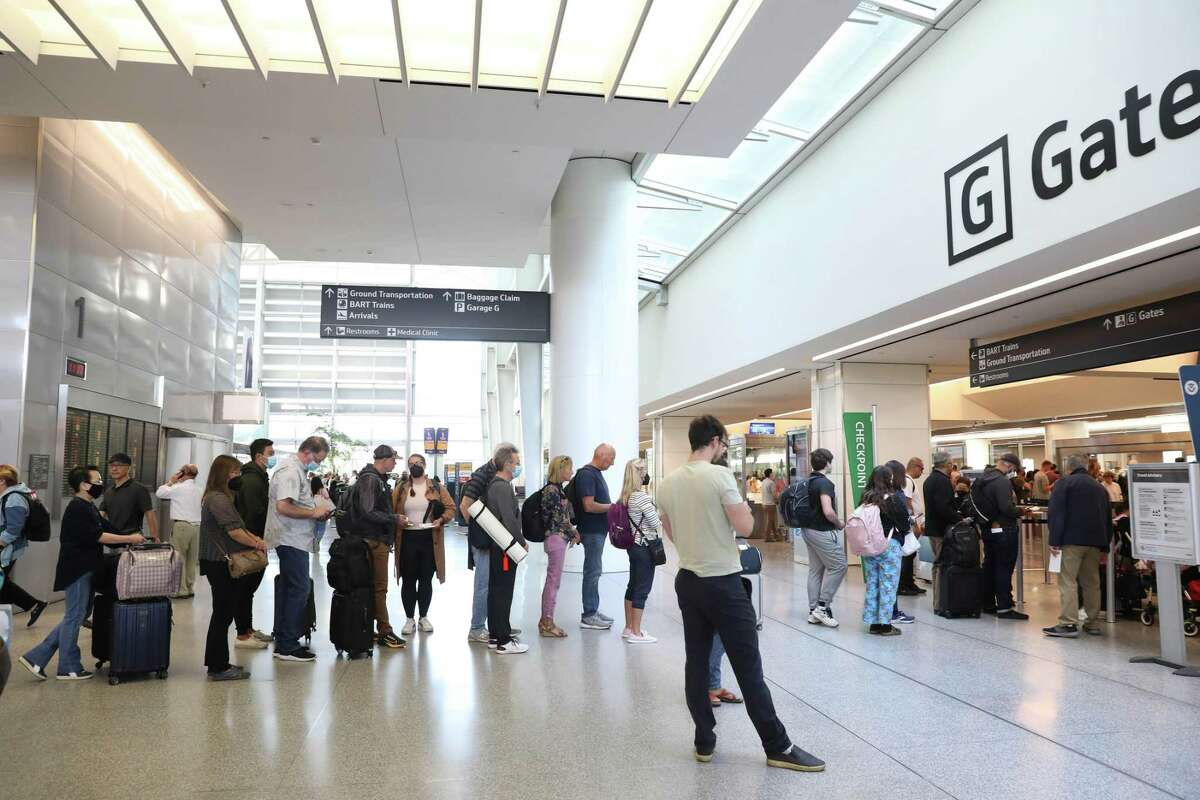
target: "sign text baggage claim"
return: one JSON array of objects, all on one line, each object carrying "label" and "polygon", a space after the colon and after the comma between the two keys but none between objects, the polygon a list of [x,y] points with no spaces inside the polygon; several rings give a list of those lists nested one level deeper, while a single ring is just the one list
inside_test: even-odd
[{"label": "sign text baggage claim", "polygon": [[519,295],[504,293],[485,294],[473,292],[466,292],[466,310],[487,313],[503,310],[501,303],[520,303],[521,299]]}]

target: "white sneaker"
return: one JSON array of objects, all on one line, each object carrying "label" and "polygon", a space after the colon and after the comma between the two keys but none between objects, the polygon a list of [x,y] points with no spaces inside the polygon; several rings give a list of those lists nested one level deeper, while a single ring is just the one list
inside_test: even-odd
[{"label": "white sneaker", "polygon": [[429,633],[433,632],[434,628],[432,624],[427,617],[421,617],[418,623],[419,628],[422,632]]},{"label": "white sneaker", "polygon": [[488,644],[489,640],[489,633],[485,630],[474,631],[470,631],[467,639],[469,643],[479,643]]},{"label": "white sneaker", "polygon": [[621,639],[629,639],[632,634],[632,630],[628,628],[624,628],[621,634]]},{"label": "white sneaker", "polygon": [[657,642],[657,638],[647,633],[643,632],[643,634],[639,635],[631,633],[626,639],[627,642],[631,644],[646,643],[653,643]]},{"label": "white sneaker", "polygon": [[410,617],[404,624],[401,632],[403,636],[412,636],[416,629],[416,621]]},{"label": "white sneaker", "polygon": [[268,644],[252,635],[246,639],[236,638],[234,646],[237,649],[266,649]]},{"label": "white sneaker", "polygon": [[518,641],[514,639],[505,645],[496,647],[495,651],[498,655],[515,654],[521,654],[527,652],[530,647],[526,644]]},{"label": "white sneaker", "polygon": [[832,628],[836,628],[840,625],[827,607],[818,605],[809,615],[809,622],[826,626]]}]

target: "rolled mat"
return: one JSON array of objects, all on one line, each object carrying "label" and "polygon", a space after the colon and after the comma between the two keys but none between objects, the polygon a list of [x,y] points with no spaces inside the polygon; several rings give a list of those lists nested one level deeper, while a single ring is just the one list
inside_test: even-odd
[{"label": "rolled mat", "polygon": [[485,505],[482,500],[476,500],[468,509],[469,514],[489,536],[508,556],[514,563],[520,563],[527,556],[527,551]]}]

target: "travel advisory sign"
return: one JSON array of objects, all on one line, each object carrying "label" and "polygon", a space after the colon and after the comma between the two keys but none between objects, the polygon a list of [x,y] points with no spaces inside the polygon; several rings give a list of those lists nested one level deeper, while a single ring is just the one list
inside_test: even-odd
[{"label": "travel advisory sign", "polygon": [[544,292],[473,290],[351,285],[322,285],[320,338],[523,342],[544,343],[549,341],[550,295]]},{"label": "travel advisory sign", "polygon": [[978,388],[1055,375],[1059,375],[1134,361],[1200,350],[1200,291],[1132,308],[1007,340],[973,347],[969,350],[971,388]]}]

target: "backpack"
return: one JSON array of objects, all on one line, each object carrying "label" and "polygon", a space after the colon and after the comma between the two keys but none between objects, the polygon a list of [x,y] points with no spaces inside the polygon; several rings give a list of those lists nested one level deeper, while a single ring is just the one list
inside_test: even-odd
[{"label": "backpack", "polygon": [[370,552],[364,539],[343,534],[331,543],[326,571],[327,582],[336,593],[348,594],[356,589],[371,587],[373,583],[373,569]]},{"label": "backpack", "polygon": [[615,502],[610,505],[607,515],[608,533],[611,544],[618,549],[627,550],[634,544],[634,526],[628,512],[628,506],[619,502]]},{"label": "backpack", "polygon": [[861,556],[877,556],[886,551],[889,545],[889,540],[883,528],[879,507],[873,504],[866,504],[856,509],[847,522],[845,528],[845,537],[851,553]]},{"label": "backpack", "polygon": [[979,547],[980,535],[975,521],[971,519],[963,519],[949,528],[944,535],[941,551],[936,564],[968,568],[975,568],[979,566]]},{"label": "backpack", "polygon": [[528,542],[541,543],[546,540],[546,526],[542,508],[543,494],[545,486],[526,498],[521,509],[521,517],[522,535]]},{"label": "backpack", "polygon": [[793,528],[805,528],[810,526],[815,515],[815,509],[812,503],[808,478],[804,478],[788,486],[781,495],[778,502],[780,514],[787,525]]},{"label": "backpack", "polygon": [[[50,538],[50,518],[47,510],[33,492],[11,492],[10,494],[20,494],[25,497],[29,507],[22,534],[30,542],[48,542]],[[0,517],[4,513],[8,495],[0,503]]]}]

